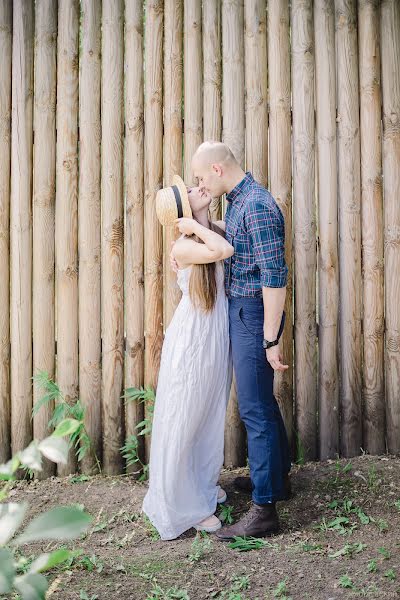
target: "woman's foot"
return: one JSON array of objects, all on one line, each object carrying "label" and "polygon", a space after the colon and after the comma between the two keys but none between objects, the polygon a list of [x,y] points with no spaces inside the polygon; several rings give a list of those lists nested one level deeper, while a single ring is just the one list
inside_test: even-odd
[{"label": "woman's foot", "polygon": [[212,533],[217,531],[222,527],[222,523],[221,522],[215,515],[211,515],[211,516],[205,519],[196,525],[195,528],[198,531],[204,531],[208,533]]},{"label": "woman's foot", "polygon": [[225,491],[221,487],[218,492],[217,503],[220,504],[224,503],[227,499],[227,495]]}]

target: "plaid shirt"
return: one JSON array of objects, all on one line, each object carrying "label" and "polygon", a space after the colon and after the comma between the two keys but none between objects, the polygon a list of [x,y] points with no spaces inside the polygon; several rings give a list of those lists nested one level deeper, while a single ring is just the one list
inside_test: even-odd
[{"label": "plaid shirt", "polygon": [[254,179],[249,171],[244,178],[226,197],[228,203],[225,217],[226,225],[226,239],[234,248],[234,255],[225,261],[225,287],[227,295],[233,297],[253,297],[262,296],[262,287],[280,288],[286,286],[288,269],[285,262],[285,235],[283,215],[272,195]]}]

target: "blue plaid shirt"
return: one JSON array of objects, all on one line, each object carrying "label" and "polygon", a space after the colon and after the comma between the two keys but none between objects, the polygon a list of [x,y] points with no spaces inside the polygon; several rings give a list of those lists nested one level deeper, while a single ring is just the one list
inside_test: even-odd
[{"label": "blue plaid shirt", "polygon": [[244,178],[226,197],[228,203],[225,217],[226,225],[226,239],[234,248],[234,255],[225,261],[225,287],[227,295],[231,297],[253,297],[262,296],[262,287],[281,288],[286,286],[288,270],[285,261],[285,232],[283,215],[272,195],[254,179],[249,171]]}]

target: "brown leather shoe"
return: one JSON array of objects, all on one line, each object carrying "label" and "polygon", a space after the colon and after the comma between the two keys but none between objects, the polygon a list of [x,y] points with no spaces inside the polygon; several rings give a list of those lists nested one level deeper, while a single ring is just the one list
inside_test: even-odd
[{"label": "brown leather shoe", "polygon": [[220,541],[228,541],[238,537],[266,537],[274,534],[279,531],[279,519],[276,510],[275,503],[260,505],[253,503],[250,509],[243,518],[233,525],[224,527],[217,532],[216,535]]},{"label": "brown leather shoe", "polygon": [[[252,493],[253,489],[253,485],[250,477],[246,477],[240,476],[242,477],[237,477],[234,481],[234,486],[239,490],[246,493]],[[279,500],[288,500],[292,498],[294,494],[293,495],[289,474],[284,475],[284,496]]]}]

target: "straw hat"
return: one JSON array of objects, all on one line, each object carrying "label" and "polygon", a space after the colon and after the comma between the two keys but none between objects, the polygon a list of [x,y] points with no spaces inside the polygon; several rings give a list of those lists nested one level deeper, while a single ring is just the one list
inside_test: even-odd
[{"label": "straw hat", "polygon": [[157,193],[156,198],[156,213],[159,220],[162,225],[167,226],[173,225],[175,220],[178,218],[183,217],[193,218],[188,196],[187,188],[183,181],[178,175],[173,175],[172,186],[160,189]]}]

